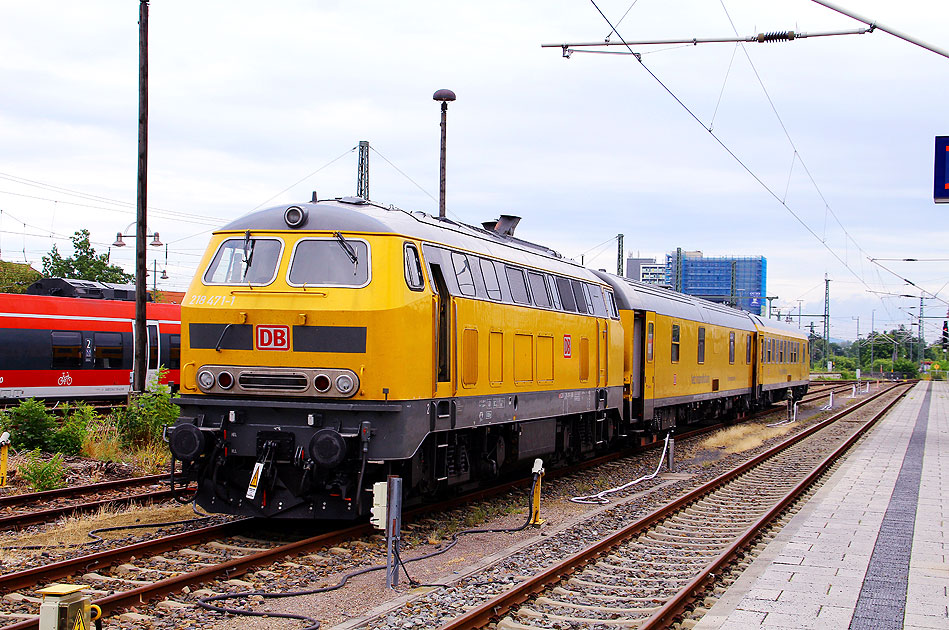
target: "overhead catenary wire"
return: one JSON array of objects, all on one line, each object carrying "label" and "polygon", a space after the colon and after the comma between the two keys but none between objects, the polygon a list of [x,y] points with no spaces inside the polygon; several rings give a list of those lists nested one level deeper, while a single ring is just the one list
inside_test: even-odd
[{"label": "overhead catenary wire", "polygon": [[[789,205],[718,136],[702,122],[694,112],[643,62],[642,56],[634,52],[630,43],[624,40],[621,45],[625,45],[630,54],[634,56],[641,66],[689,115],[696,122],[706,129],[714,140],[763,188],[809,233],[822,244],[824,248],[866,288],[870,288],[864,279],[827,243],[826,239],[819,236],[809,224]],[[603,12],[595,0],[589,0],[596,10],[612,29],[616,32],[616,29],[610,20]],[[618,36],[623,39],[621,35],[617,32]],[[562,46],[561,44],[551,46]]]},{"label": "overhead catenary wire", "polygon": [[540,45],[544,48],[561,48],[578,52],[583,48],[589,48],[617,46],[640,46],[663,45],[692,45],[716,43],[734,43],[738,42],[759,43],[770,43],[810,38],[866,34],[873,32],[872,28],[813,33],[785,31],[764,32],[744,37],[704,37],[640,40],[625,41],[614,29],[613,31],[622,41],[614,42],[608,40],[593,42],[550,43]]}]

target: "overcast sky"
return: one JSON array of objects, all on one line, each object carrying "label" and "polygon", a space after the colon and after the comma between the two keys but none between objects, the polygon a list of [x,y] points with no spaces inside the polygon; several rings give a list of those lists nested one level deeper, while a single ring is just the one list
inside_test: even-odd
[{"label": "overcast sky", "polygon": [[[949,298],[949,207],[932,201],[934,136],[949,135],[949,59],[881,32],[779,43],[634,46],[644,65],[631,56],[575,53],[568,59],[542,43],[603,41],[611,30],[590,0],[412,2],[292,0],[274,2],[157,0],[149,6],[149,231],[158,231],[169,252],[149,248],[149,263],[171,276],[157,287],[184,291],[212,230],[259,206],[355,194],[358,141],[371,142],[370,198],[409,210],[438,211],[439,106],[431,96],[440,87],[457,92],[448,114],[448,208],[450,217],[476,225],[504,213],[522,216],[517,236],[547,245],[590,266],[616,270],[616,234],[624,233],[626,254],[661,257],[678,247],[710,255],[766,256],[769,294],[785,312],[823,313],[824,275],[831,279],[832,337],[852,339],[867,332],[912,323],[920,300],[872,293],[921,294],[902,277],[940,298],[926,300],[926,316],[945,315]],[[0,14],[0,259],[34,264],[56,244],[64,255],[71,254],[70,234],[87,227],[100,253],[135,219],[138,96],[138,2],[98,0],[76,3],[3,0]],[[862,24],[806,0],[601,0],[597,4],[614,24],[625,40],[748,36],[764,31],[822,32],[863,28]],[[941,0],[838,0],[848,9],[948,50],[949,3]],[[112,260],[132,271],[133,247],[112,250]],[[943,320],[929,319],[925,336],[935,341]],[[918,263],[867,260],[917,258]]]}]

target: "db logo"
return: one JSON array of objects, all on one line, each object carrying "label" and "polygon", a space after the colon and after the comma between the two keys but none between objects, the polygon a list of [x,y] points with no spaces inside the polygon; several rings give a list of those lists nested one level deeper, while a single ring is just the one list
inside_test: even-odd
[{"label": "db logo", "polygon": [[260,350],[273,350],[286,351],[290,349],[290,338],[288,326],[256,326],[256,347]]},{"label": "db logo", "polygon": [[571,335],[564,335],[563,344],[563,354],[564,358],[572,358],[572,352]]},{"label": "db logo", "polygon": [[63,386],[67,386],[72,385],[73,379],[68,372],[64,372],[58,379],[58,385]]}]

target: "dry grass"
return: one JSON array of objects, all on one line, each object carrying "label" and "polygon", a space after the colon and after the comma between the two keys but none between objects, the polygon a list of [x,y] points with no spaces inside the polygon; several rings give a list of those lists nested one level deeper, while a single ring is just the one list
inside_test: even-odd
[{"label": "dry grass", "polygon": [[716,432],[700,444],[698,448],[711,449],[722,449],[728,453],[737,453],[756,448],[766,441],[787,434],[795,425],[788,425],[770,428],[763,424],[740,424]]},{"label": "dry grass", "polygon": [[141,470],[144,475],[156,474],[168,471],[169,467],[170,453],[167,446],[163,443],[148,443],[135,451],[132,455],[132,463]]},{"label": "dry grass", "polygon": [[[119,511],[102,508],[95,514],[67,518],[48,530],[37,534],[15,536],[4,540],[3,546],[42,545],[52,548],[69,545],[81,544],[93,540],[87,535],[90,531],[102,528],[183,520],[195,517],[190,505],[157,508],[134,506]],[[121,538],[142,530],[121,530],[112,532],[105,532],[97,535],[105,539]],[[145,532],[152,533],[158,530],[149,529]]]},{"label": "dry grass", "polygon": [[102,461],[120,462],[124,460],[124,455],[121,443],[121,438],[118,428],[110,423],[100,422],[95,426],[90,425],[81,449],[81,455]]}]

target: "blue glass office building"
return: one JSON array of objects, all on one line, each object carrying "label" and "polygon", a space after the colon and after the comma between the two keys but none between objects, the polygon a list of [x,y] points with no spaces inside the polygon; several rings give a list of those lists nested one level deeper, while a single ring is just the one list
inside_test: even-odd
[{"label": "blue glass office building", "polygon": [[685,251],[680,249],[665,255],[665,280],[668,285],[678,291],[715,302],[733,304],[742,310],[757,314],[765,314],[766,296],[767,261],[764,256],[744,257],[704,257],[700,251]]}]

